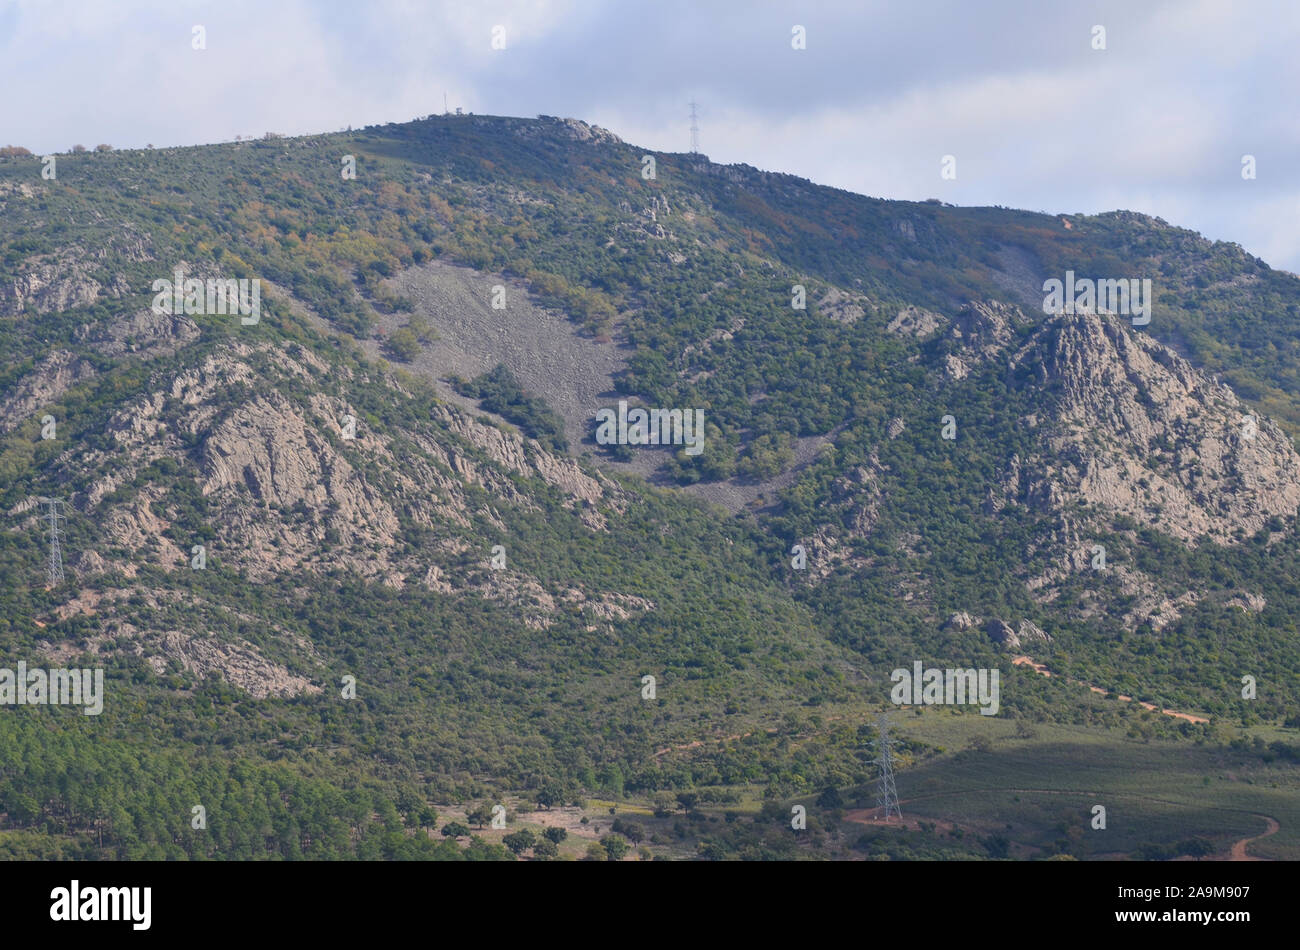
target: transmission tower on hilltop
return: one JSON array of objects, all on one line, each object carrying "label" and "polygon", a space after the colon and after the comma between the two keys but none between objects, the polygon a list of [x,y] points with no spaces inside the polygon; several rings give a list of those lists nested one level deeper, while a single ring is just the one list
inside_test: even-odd
[{"label": "transmission tower on hilltop", "polygon": [[894,777],[893,762],[894,756],[890,732],[891,724],[887,714],[882,714],[877,721],[878,736],[876,742],[878,757],[874,760],[880,771],[878,784],[877,805],[880,811],[880,817],[887,822],[892,815],[901,818]]},{"label": "transmission tower on hilltop", "polygon": [[699,129],[697,119],[696,103],[693,98],[690,103],[691,112],[690,114],[691,124],[690,128],[691,138],[691,154],[699,154]]},{"label": "transmission tower on hilltop", "polygon": [[59,532],[59,523],[61,519],[66,520],[59,509],[64,503],[62,499],[47,497],[40,497],[37,501],[48,505],[49,542],[50,546],[47,567],[47,582],[52,589],[64,581],[64,575]]}]

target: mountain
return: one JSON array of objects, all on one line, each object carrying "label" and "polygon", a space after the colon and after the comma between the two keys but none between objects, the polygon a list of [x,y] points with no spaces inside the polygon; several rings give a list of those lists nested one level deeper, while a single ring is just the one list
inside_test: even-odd
[{"label": "mountain", "polygon": [[[875,718],[890,705],[891,672],[915,664],[1001,671],[999,715],[914,708],[902,728],[900,791],[950,788],[971,754],[1017,764],[1014,742],[1038,743],[1076,764],[1154,744],[1268,787],[1295,788],[1297,510],[1300,506],[1300,281],[1244,252],[1140,214],[1059,215],[874,199],[692,154],[648,153],[578,119],[437,116],[352,132],[173,149],[59,155],[53,180],[34,157],[0,157],[0,559],[5,575],[0,643],[16,665],[104,667],[104,713],[6,707],[0,714],[0,854],[104,857],[510,857],[489,835],[467,847],[419,833],[426,808],[466,819],[473,803],[611,801],[653,813],[668,856],[997,856],[1003,811],[968,821],[984,838],[911,840],[901,851],[858,820],[873,796]],[[699,446],[598,442],[598,414],[622,404],[700,422]],[[1098,281],[1151,281],[1149,323],[1108,306],[1047,307],[1044,284],[1070,274]],[[1046,818],[1016,842],[1019,856],[1101,852],[1101,845],[1053,837]],[[1280,814],[1278,801],[1224,799],[1196,828],[1228,847],[1233,808]],[[49,497],[65,498],[63,583],[47,585]],[[1155,820],[1118,851],[1177,849],[1167,825]],[[257,283],[257,311],[211,300],[224,281]],[[814,801],[815,844],[790,837],[790,803]],[[1272,847],[1300,848],[1289,812]],[[201,837],[187,823],[196,802],[213,818]]]}]

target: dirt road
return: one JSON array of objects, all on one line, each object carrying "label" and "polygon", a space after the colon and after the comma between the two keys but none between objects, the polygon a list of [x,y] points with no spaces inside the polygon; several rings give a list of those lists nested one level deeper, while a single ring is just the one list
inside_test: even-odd
[{"label": "dirt road", "polygon": [[1234,844],[1231,849],[1229,860],[1234,861],[1251,861],[1268,860],[1257,857],[1248,854],[1246,848],[1249,843],[1270,836],[1279,830],[1279,823],[1274,818],[1264,815],[1255,815],[1254,817],[1262,818],[1267,824],[1266,830],[1260,835],[1242,839]]},{"label": "dirt road", "polygon": [[[1159,711],[1165,715],[1195,723],[1209,723],[1209,719],[1191,714],[1168,709],[1158,709],[1155,705],[1145,702],[1138,702],[1140,706],[1152,711]],[[1053,675],[1045,665],[1038,663],[1025,654],[1013,658],[1012,663],[1016,665],[1028,666],[1042,675],[1049,677]],[[1093,692],[1104,696],[1109,694],[1107,690],[1078,680],[1068,680],[1072,683],[1086,686]],[[1133,697],[1120,694],[1117,698],[1124,702],[1133,702]]]}]

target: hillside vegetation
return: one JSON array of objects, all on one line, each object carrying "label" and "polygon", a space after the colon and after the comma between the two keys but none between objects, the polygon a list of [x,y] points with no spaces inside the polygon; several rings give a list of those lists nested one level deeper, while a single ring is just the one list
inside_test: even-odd
[{"label": "hillside vegetation", "polygon": [[[1293,793],[1297,782],[1300,455],[1300,280],[1243,252],[1140,214],[1058,215],[873,199],[695,155],[655,154],[655,177],[642,177],[644,151],[577,120],[442,116],[346,133],[187,148],[60,155],[52,181],[34,156],[0,156],[0,572],[0,665],[104,667],[104,714],[59,707],[0,706],[0,855],[56,857],[513,858],[502,835],[425,833],[491,803],[602,801],[657,810],[671,857],[1022,857],[1169,854],[1192,836],[1229,846],[1223,809],[1267,809],[1268,800],[1225,792],[1183,831],[1164,815],[1109,847],[1082,846],[1043,810],[1016,839],[1013,803],[992,800],[960,817],[993,844],[950,838],[883,844],[841,814],[796,839],[789,805],[805,801],[816,819],[871,803],[876,715],[889,706],[890,671],[913,664],[1001,670],[1001,733],[972,707],[950,714],[958,741],[902,716],[900,789],[980,770],[962,746],[977,737],[1007,789],[1024,780],[1028,729],[1053,729],[1052,761],[1136,748],[1175,750]],[[618,402],[704,412],[704,452],[595,444],[591,420]],[[1042,281],[1069,272],[1097,278],[1151,278],[1156,293],[1149,326],[1103,312],[1044,314]],[[261,319],[154,311],[154,281],[184,278],[261,280]],[[65,583],[46,588],[46,496],[66,498]],[[1118,771],[1092,783],[1141,797]],[[1209,720],[1203,723],[1144,711],[1142,701]],[[1269,847],[1295,849],[1290,815],[1282,830]]]}]

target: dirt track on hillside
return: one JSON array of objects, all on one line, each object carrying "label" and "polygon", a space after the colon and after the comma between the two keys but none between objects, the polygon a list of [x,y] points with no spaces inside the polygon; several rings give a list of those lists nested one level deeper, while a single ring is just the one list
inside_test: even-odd
[{"label": "dirt track on hillside", "polygon": [[1267,824],[1266,830],[1262,834],[1242,839],[1232,845],[1229,860],[1234,861],[1258,861],[1267,859],[1256,857],[1248,854],[1246,848],[1250,843],[1275,834],[1280,828],[1279,822],[1270,816],[1261,815],[1254,816],[1264,819]]},{"label": "dirt track on hillside", "polygon": [[[1137,702],[1140,706],[1151,711],[1158,711],[1165,715],[1195,723],[1208,723],[1210,719],[1191,714],[1168,709],[1159,709],[1153,704],[1145,702]],[[1028,666],[1046,677],[1054,676],[1044,664],[1038,663],[1025,654],[1012,658],[1013,665],[1019,665]],[[1103,696],[1109,695],[1109,691],[1082,681],[1070,679],[1070,683],[1086,686],[1090,690]],[[1134,702],[1133,697],[1120,694],[1116,698],[1123,702]]]}]

